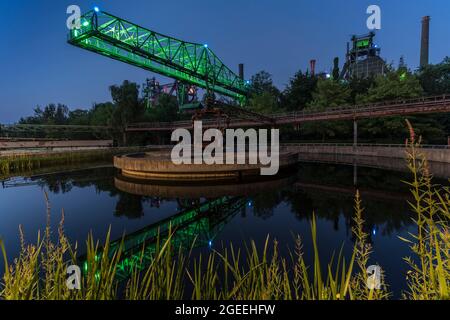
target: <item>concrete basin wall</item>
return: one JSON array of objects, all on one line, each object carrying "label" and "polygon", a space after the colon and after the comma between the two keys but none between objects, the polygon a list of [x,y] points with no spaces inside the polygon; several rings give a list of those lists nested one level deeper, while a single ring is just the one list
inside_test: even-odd
[{"label": "concrete basin wall", "polygon": [[[324,154],[347,155],[371,157],[377,157],[401,159],[406,159],[406,150],[404,147],[372,146],[359,146],[355,148],[353,146],[331,145],[320,145],[284,144],[283,148],[288,151],[300,153],[313,154]],[[420,150],[430,162],[441,162],[450,164],[450,148],[421,148]]]},{"label": "concrete basin wall", "polygon": [[[124,176],[159,179],[178,179],[182,180],[197,179],[219,179],[234,178],[243,175],[259,175],[261,167],[267,167],[260,164],[248,164],[248,159],[245,164],[213,164],[209,165],[205,164],[175,164],[170,160],[170,155],[157,150],[154,154],[150,152],[139,154],[132,154],[114,157],[114,167],[119,168]],[[280,168],[293,165],[298,162],[298,155],[290,152],[280,153],[279,160]]]}]

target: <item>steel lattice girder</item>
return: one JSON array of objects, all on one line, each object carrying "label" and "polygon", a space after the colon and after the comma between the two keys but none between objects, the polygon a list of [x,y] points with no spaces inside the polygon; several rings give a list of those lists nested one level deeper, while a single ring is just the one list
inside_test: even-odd
[{"label": "steel lattice girder", "polygon": [[[241,208],[245,206],[246,198],[229,197],[225,196],[202,204],[199,207],[187,210],[176,215],[146,227],[119,239],[111,243],[109,249],[111,256],[121,247],[123,251],[121,260],[118,265],[117,275],[118,279],[123,280],[130,276],[131,272],[138,270],[142,270],[151,263],[157,251],[157,246],[165,243],[168,239],[169,231],[173,232],[170,237],[172,246],[177,252],[180,248],[187,249],[191,249],[193,244],[197,247],[206,246],[220,231],[224,226]],[[86,257],[80,257],[85,273],[89,267],[87,264]]]},{"label": "steel lattice girder", "polygon": [[247,83],[229,69],[206,45],[188,42],[160,34],[104,12],[96,12],[92,10],[81,17],[81,28],[70,30],[68,43],[98,53],[111,58],[185,82],[243,101],[248,91]]},{"label": "steel lattice girder", "polygon": [[63,132],[76,133],[108,133],[115,130],[114,128],[106,126],[99,126],[77,125],[50,125],[28,124],[16,124],[12,125],[0,125],[0,134],[5,133],[34,133],[38,132],[47,133],[59,133]]}]

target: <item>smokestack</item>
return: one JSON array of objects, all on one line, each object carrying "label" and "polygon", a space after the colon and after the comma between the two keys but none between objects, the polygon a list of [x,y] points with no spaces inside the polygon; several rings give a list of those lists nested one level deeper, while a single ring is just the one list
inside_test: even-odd
[{"label": "smokestack", "polygon": [[244,64],[240,63],[238,69],[239,67],[239,78],[242,80],[244,80]]},{"label": "smokestack", "polygon": [[314,76],[315,74],[315,70],[316,60],[312,59],[311,61],[310,59],[310,66],[311,72],[311,76]]},{"label": "smokestack", "polygon": [[420,62],[420,66],[423,67],[429,64],[429,32],[430,16],[424,16],[422,19],[422,28],[421,43]]}]

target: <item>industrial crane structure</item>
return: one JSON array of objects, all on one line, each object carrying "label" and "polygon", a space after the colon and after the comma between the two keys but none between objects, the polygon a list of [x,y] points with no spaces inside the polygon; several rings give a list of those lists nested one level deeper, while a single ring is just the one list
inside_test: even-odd
[{"label": "industrial crane structure", "polygon": [[80,28],[75,28],[70,31],[68,42],[75,46],[160,74],[175,79],[177,84],[176,88],[178,97],[187,95],[193,86],[205,89],[208,96],[213,98],[206,99],[206,108],[211,101],[214,106],[214,94],[219,94],[231,98],[243,107],[247,95],[249,82],[243,79],[243,74],[237,75],[221,61],[213,51],[205,44],[194,43],[181,40],[155,32],[100,10],[96,8],[82,15],[80,19]]}]

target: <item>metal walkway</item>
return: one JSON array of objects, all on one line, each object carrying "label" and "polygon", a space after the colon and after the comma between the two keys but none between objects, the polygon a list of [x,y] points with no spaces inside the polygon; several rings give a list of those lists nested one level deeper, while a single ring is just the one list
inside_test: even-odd
[{"label": "metal walkway", "polygon": [[[441,96],[425,97],[414,99],[353,106],[342,107],[323,111],[317,111],[307,110],[295,112],[266,115],[272,119],[271,127],[283,125],[294,125],[308,122],[342,120],[353,120],[393,116],[419,114],[445,113],[450,112],[450,95],[439,95]],[[127,126],[127,132],[151,131],[170,131],[179,128],[184,128],[189,129],[193,127],[192,121],[177,121],[173,122],[138,123]],[[245,118],[247,119],[234,118],[229,121],[229,128],[248,127],[260,127],[269,125],[267,121],[262,121],[258,116],[253,119]],[[212,128],[216,126],[217,120],[203,120],[203,128]]]}]

